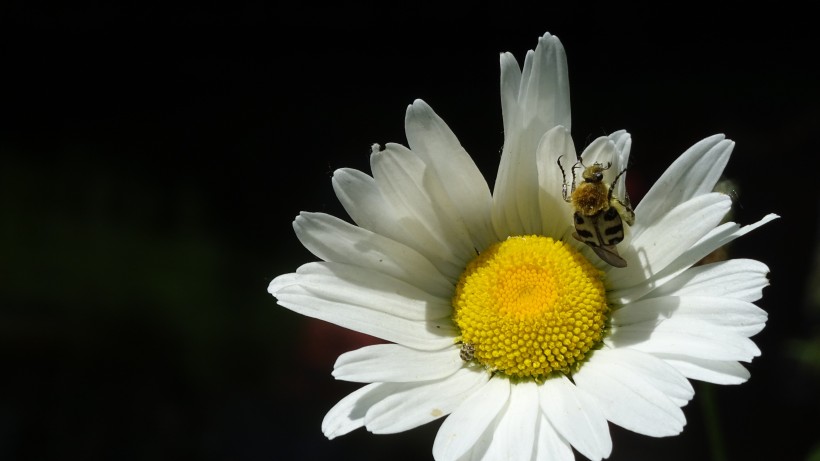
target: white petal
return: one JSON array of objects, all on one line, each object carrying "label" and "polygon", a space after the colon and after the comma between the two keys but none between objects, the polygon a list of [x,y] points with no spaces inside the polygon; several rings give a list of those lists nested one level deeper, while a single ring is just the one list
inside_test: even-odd
[{"label": "white petal", "polygon": [[553,428],[579,452],[591,460],[595,461],[609,456],[612,449],[612,444],[606,419],[601,412],[595,399],[574,385],[565,376],[561,376],[546,380],[540,387],[540,406]]},{"label": "white petal", "polygon": [[384,150],[371,155],[371,165],[378,188],[385,200],[394,211],[395,218],[408,233],[412,235],[415,241],[411,246],[426,256],[446,275],[457,278],[467,262],[475,256],[475,250],[463,222],[453,219],[454,208],[440,182],[428,174],[428,168],[420,158],[404,146],[390,143],[386,145]]},{"label": "white petal", "polygon": [[606,344],[616,348],[625,347],[651,353],[683,353],[695,357],[726,361],[750,361],[761,353],[758,347],[747,337],[721,326],[716,326],[701,320],[683,317],[675,317],[658,321],[649,321],[623,326],[613,326],[611,335],[604,340]]},{"label": "white petal", "polygon": [[[612,162],[612,169],[616,174],[627,168],[632,141],[629,133],[624,130],[619,130],[607,136],[615,145],[616,151],[616,155]],[[614,195],[623,200],[626,195],[626,174],[618,182],[616,186]]]},{"label": "white petal", "polygon": [[391,394],[372,406],[366,413],[365,424],[369,431],[380,434],[395,433],[409,430],[449,414],[460,405],[469,396],[476,392],[489,378],[489,374],[483,370],[477,371],[463,368],[454,374],[444,379],[429,382],[415,383],[398,388]]},{"label": "white petal", "polygon": [[681,432],[686,421],[680,406],[688,401],[695,394],[686,378],[666,363],[647,354],[626,350],[597,350],[590,359],[573,377],[577,386],[597,398],[601,410],[606,419],[629,430],[646,435],[657,437],[676,435]]},{"label": "white petal", "polygon": [[322,213],[312,213],[302,212],[293,223],[297,235],[304,246],[315,255],[323,260],[353,265],[385,274],[413,285],[437,296],[450,297],[454,290],[453,283],[438,271],[431,262],[412,248],[366,229],[352,225],[338,218]]},{"label": "white petal", "polygon": [[[720,134],[705,139],[692,146],[677,159],[652,186],[635,210],[636,216],[644,222],[652,223],[659,220],[670,209],[695,197],[712,191],[728,161],[734,145],[733,141],[724,139],[724,135]],[[640,235],[641,229],[635,229],[634,239]]]},{"label": "white petal", "polygon": [[471,450],[487,428],[506,405],[510,392],[510,384],[508,379],[490,379],[484,386],[469,397],[443,422],[436,436],[433,446],[433,454],[435,459],[440,460],[456,459]]},{"label": "white petal", "polygon": [[371,406],[391,394],[392,390],[391,385],[377,383],[364,386],[350,394],[341,400],[327,413],[322,422],[322,430],[325,436],[330,439],[346,434],[364,425],[365,414]]},{"label": "white petal", "polygon": [[745,301],[729,298],[702,296],[665,296],[645,299],[635,302],[616,310],[612,316],[612,325],[627,325],[649,321],[665,321],[671,318],[679,319],[685,318],[703,321],[747,337],[758,333],[765,325],[767,318],[767,313],[755,305]]},{"label": "white petal", "polygon": [[643,379],[653,386],[658,389],[679,406],[685,406],[694,396],[694,390],[690,382],[680,373],[672,370],[673,367],[656,357],[639,351],[627,349],[601,349],[607,351],[609,360],[617,361],[620,365],[634,373],[640,374]]},{"label": "white petal", "polygon": [[500,57],[500,65],[501,73],[500,77],[502,116],[504,127],[504,133],[508,133],[512,135],[515,126],[520,125],[520,120],[521,116],[518,109],[518,97],[521,81],[521,70],[518,63],[512,54],[508,52],[503,52]]},{"label": "white petal", "polygon": [[659,289],[651,293],[653,297],[668,296],[684,296],[695,295],[732,298],[750,302],[756,301],[762,297],[762,291],[769,283],[767,276],[769,269],[766,265],[756,260],[744,259],[734,259],[690,268],[685,271]]},{"label": "white petal", "polygon": [[544,414],[542,413],[539,419],[538,430],[538,437],[535,460],[538,461],[574,461],[575,457],[571,445],[558,434]]},{"label": "white petal", "polygon": [[[663,286],[673,280],[680,274],[707,255],[718,248],[779,217],[774,214],[769,214],[759,221],[753,224],[741,227],[737,224],[732,222],[725,223],[714,229],[683,253],[665,268],[644,280],[632,279],[628,282],[624,281],[614,285],[623,288],[612,291],[608,295],[610,300],[616,304],[625,304],[642,297],[648,292]],[[609,275],[618,274],[613,272]]]},{"label": "white petal", "polygon": [[512,384],[508,404],[502,415],[500,420],[492,435],[492,441],[483,458],[489,460],[522,460],[531,458],[536,436],[537,421],[540,416],[538,386],[533,382]]},{"label": "white petal", "polygon": [[[287,279],[289,284],[297,284],[317,297],[367,308],[410,320],[430,320],[446,318],[452,316],[452,307],[449,299],[437,297],[404,282],[381,273],[344,264],[328,262],[315,262],[306,264],[298,268],[296,273]],[[281,282],[274,280],[269,288],[275,295]]]},{"label": "white petal", "polygon": [[277,297],[278,304],[300,314],[322,320],[359,332],[409,347],[425,350],[440,350],[451,345],[457,333],[449,319],[430,321],[420,321],[410,320],[387,313],[356,305],[325,299],[301,287],[297,282],[291,283],[290,279],[297,274],[286,274],[275,279],[270,285],[276,285],[276,290],[271,292]]},{"label": "white petal", "polygon": [[538,139],[544,133],[555,126],[561,125],[571,130],[570,94],[568,74],[565,51],[558,38],[547,33],[541,37],[535,51],[527,53],[519,89],[518,101],[523,117],[522,124],[525,128],[533,126],[539,127],[534,132],[538,134]]},{"label": "white petal", "polygon": [[680,268],[687,268],[715,250],[775,219],[780,217],[775,214],[768,214],[756,223],[740,227],[737,223],[730,222],[723,224],[707,234],[685,252],[672,264],[672,268],[667,269],[669,273],[675,272],[679,272]]},{"label": "white petal", "polygon": [[496,239],[492,227],[491,217],[492,199],[491,192],[483,175],[447,125],[427,104],[417,99],[407,110],[405,124],[409,147],[428,165],[432,166],[431,174],[436,174],[435,180],[441,184],[453,206],[452,210],[453,218],[462,222],[472,238],[473,246],[481,251]]},{"label": "white petal", "polygon": [[458,349],[454,345],[439,351],[420,351],[393,344],[380,344],[363,347],[357,350],[345,353],[338,357],[334,366],[333,376],[337,379],[356,382],[407,382],[428,381],[441,379],[451,375],[464,366],[464,362],[460,359]]},{"label": "white petal", "polygon": [[493,211],[492,218],[496,235],[501,236],[535,234],[541,234],[541,218],[540,214],[538,172],[536,161],[537,144],[529,145],[522,144],[523,136],[515,136],[511,140],[505,141],[505,145],[500,163],[493,196]]},{"label": "white petal", "polygon": [[[610,167],[604,173],[604,184],[610,184],[620,172],[615,164],[616,161],[619,161],[619,151],[616,146],[615,141],[606,136],[601,136],[592,141],[584,150],[581,155],[584,163],[587,167],[597,163],[604,165],[610,164]],[[579,177],[581,172],[579,170]]]},{"label": "white petal", "polygon": [[696,262],[715,250],[771,221],[780,218],[775,214],[768,214],[755,223],[741,227],[738,223],[730,222],[723,224],[702,238],[685,253],[681,256],[681,260],[686,262],[694,260]]},{"label": "white petal", "polygon": [[414,220],[408,224],[408,211],[386,200],[382,191],[373,178],[357,170],[349,169],[339,169],[333,175],[333,187],[340,202],[356,224],[361,227],[411,247],[423,255],[435,265],[437,269],[451,279],[458,279],[458,269],[452,260],[456,259],[449,248],[441,249],[442,241],[439,235],[433,235],[428,232],[410,232],[424,225]]},{"label": "white petal", "polygon": [[415,242],[405,228],[401,227],[392,207],[386,202],[372,177],[360,171],[353,169],[343,168],[335,171],[332,180],[332,184],[338,199],[352,219],[358,226],[402,243]]},{"label": "white petal", "polygon": [[[672,209],[657,223],[640,222],[640,226],[647,228],[625,246],[618,246],[622,257],[631,263],[628,267],[610,271],[608,275],[608,283],[615,287],[636,285],[653,276],[675,261],[678,257],[719,224],[731,207],[731,200],[728,196],[718,193],[709,193],[694,198]],[[639,228],[639,218],[637,214],[634,228]]]},{"label": "white petal", "polygon": [[711,360],[677,354],[656,354],[662,359],[671,365],[688,378],[723,385],[731,385],[744,383],[749,379],[750,375],[749,371],[739,363],[735,361],[723,361]]},{"label": "white petal", "polygon": [[561,169],[558,165],[559,158],[566,174],[570,175],[572,166],[576,161],[576,151],[569,132],[564,126],[557,126],[546,133],[540,142],[537,153],[537,166],[539,185],[539,197],[543,234],[556,238],[560,238],[568,226],[572,224],[571,220],[572,212],[571,208],[564,200],[562,196],[562,187],[565,180],[571,185],[572,177],[562,178]]},{"label": "white petal", "polygon": [[564,50],[559,40],[546,33],[539,41],[538,47],[526,55],[517,95],[514,102],[511,94],[516,85],[509,81],[518,74],[510,69],[515,62],[509,55],[502,55],[502,106],[504,118],[505,138],[493,196],[493,224],[497,236],[532,234],[542,234],[539,200],[536,152],[542,136],[549,130],[558,125],[571,128],[568,79]]},{"label": "white petal", "polygon": [[469,451],[460,456],[457,461],[492,461],[492,458],[485,456],[489,447],[493,440],[493,438],[500,415],[497,415],[495,419],[491,422]]}]

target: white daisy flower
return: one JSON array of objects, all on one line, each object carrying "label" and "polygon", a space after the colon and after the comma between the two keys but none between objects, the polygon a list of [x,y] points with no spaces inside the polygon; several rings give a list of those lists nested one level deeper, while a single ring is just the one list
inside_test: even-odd
[{"label": "white daisy flower", "polygon": [[[341,355],[332,374],[338,379],[368,384],[341,400],[325,417],[321,428],[330,440],[363,426],[372,433],[396,433],[445,417],[431,449],[436,460],[571,460],[574,449],[592,461],[608,457],[613,450],[607,421],[644,435],[659,437],[680,434],[686,422],[681,409],[695,394],[688,378],[724,385],[746,382],[750,373],[738,362],[749,362],[761,352],[749,338],[763,329],[767,315],[755,305],[767,283],[768,266],[755,260],[739,259],[695,266],[705,255],[777,217],[771,214],[749,227],[722,221],[732,205],[728,195],[712,192],[735,144],[718,134],[696,143],[674,162],[634,209],[634,224],[628,225],[627,205],[614,207],[621,213],[573,218],[579,203],[569,204],[574,178],[580,191],[584,169],[599,163],[602,210],[627,203],[624,172],[632,141],[624,130],[595,140],[583,151],[578,164],[570,130],[570,108],[567,69],[563,46],[557,38],[546,33],[520,66],[509,52],[501,55],[501,94],[505,139],[494,192],[443,120],[421,99],[408,106],[405,122],[408,147],[397,144],[374,146],[371,158],[372,177],[358,170],[340,169],[332,177],[336,194],[356,225],[323,213],[301,213],[293,224],[299,240],[320,259],[274,279],[268,288],[282,307],[388,341]],[[609,232],[626,234],[620,243]],[[627,267],[613,267],[621,258]]]}]

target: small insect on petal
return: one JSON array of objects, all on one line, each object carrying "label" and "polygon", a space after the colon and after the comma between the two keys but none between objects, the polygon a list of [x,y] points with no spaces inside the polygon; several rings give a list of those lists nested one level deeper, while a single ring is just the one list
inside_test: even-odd
[{"label": "small insect on petal", "polygon": [[471,343],[463,343],[460,352],[460,357],[463,361],[468,362],[472,361],[474,357],[475,349],[474,345]]}]

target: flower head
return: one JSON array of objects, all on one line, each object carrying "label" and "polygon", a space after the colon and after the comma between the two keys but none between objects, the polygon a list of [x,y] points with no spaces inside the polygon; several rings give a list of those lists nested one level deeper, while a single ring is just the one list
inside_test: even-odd
[{"label": "flower head", "polygon": [[[608,422],[648,436],[680,434],[686,421],[681,409],[694,395],[689,378],[725,385],[744,382],[750,375],[739,362],[749,362],[761,352],[749,338],[763,329],[767,314],[752,303],[761,297],[769,268],[758,261],[739,259],[696,265],[707,254],[776,217],[770,214],[749,227],[723,221],[732,204],[728,195],[712,192],[735,144],[718,134],[702,140],[680,155],[632,212],[625,188],[625,173],[632,140],[624,130],[592,141],[578,157],[570,133],[569,89],[564,49],[557,38],[546,33],[520,66],[509,52],[501,55],[501,94],[505,139],[494,192],[443,120],[421,99],[408,106],[405,122],[408,145],[373,146],[371,158],[372,176],[345,168],[334,172],[333,188],[355,225],[322,213],[303,213],[293,222],[297,237],[320,260],[274,279],[268,288],[282,307],[389,341],[346,353],[335,362],[335,378],[368,384],[341,400],[326,416],[321,428],[330,439],[364,426],[373,433],[398,433],[446,416],[433,445],[435,459],[573,459],[572,448],[592,460],[608,457],[612,449]],[[588,212],[578,205],[577,190],[595,204]]]}]

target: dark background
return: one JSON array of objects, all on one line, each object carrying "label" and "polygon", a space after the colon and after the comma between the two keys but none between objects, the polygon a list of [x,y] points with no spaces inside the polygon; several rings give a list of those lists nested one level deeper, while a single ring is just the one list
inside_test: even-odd
[{"label": "dark background", "polygon": [[[656,440],[613,427],[614,459],[707,459],[722,448],[725,459],[806,459],[818,446],[820,341],[816,267],[818,210],[816,182],[820,96],[816,36],[809,13],[780,4],[767,10],[666,7],[667,11],[560,7],[544,3],[469,9],[453,15],[423,5],[279,9],[261,2],[248,4],[55,6],[33,3],[5,3],[0,8],[0,366],[0,459],[56,459],[117,460],[428,459],[438,422],[399,435],[372,435],[361,429],[331,442],[322,437],[319,424],[329,407],[359,385],[334,381],[330,373],[336,356],[369,340],[279,308],[265,289],[272,278],[314,259],[293,236],[290,222],[301,209],[345,216],[331,191],[330,172],[344,166],[367,170],[370,143],[404,142],[403,111],[415,98],[423,98],[445,119],[492,183],[503,139],[498,90],[498,52],[511,50],[520,62],[546,30],[560,37],[568,53],[576,145],[624,127],[634,136],[628,188],[637,199],[675,157],[698,140],[720,131],[738,142],[726,173],[739,191],[735,219],[747,225],[774,211],[783,217],[731,245],[731,256],[760,259],[771,266],[771,283],[759,305],[769,312],[768,327],[754,339],[764,353],[750,365],[752,379],[742,386],[696,386],[696,397],[685,409],[689,425],[680,437]],[[721,435],[718,445],[709,443],[715,426]]]}]

